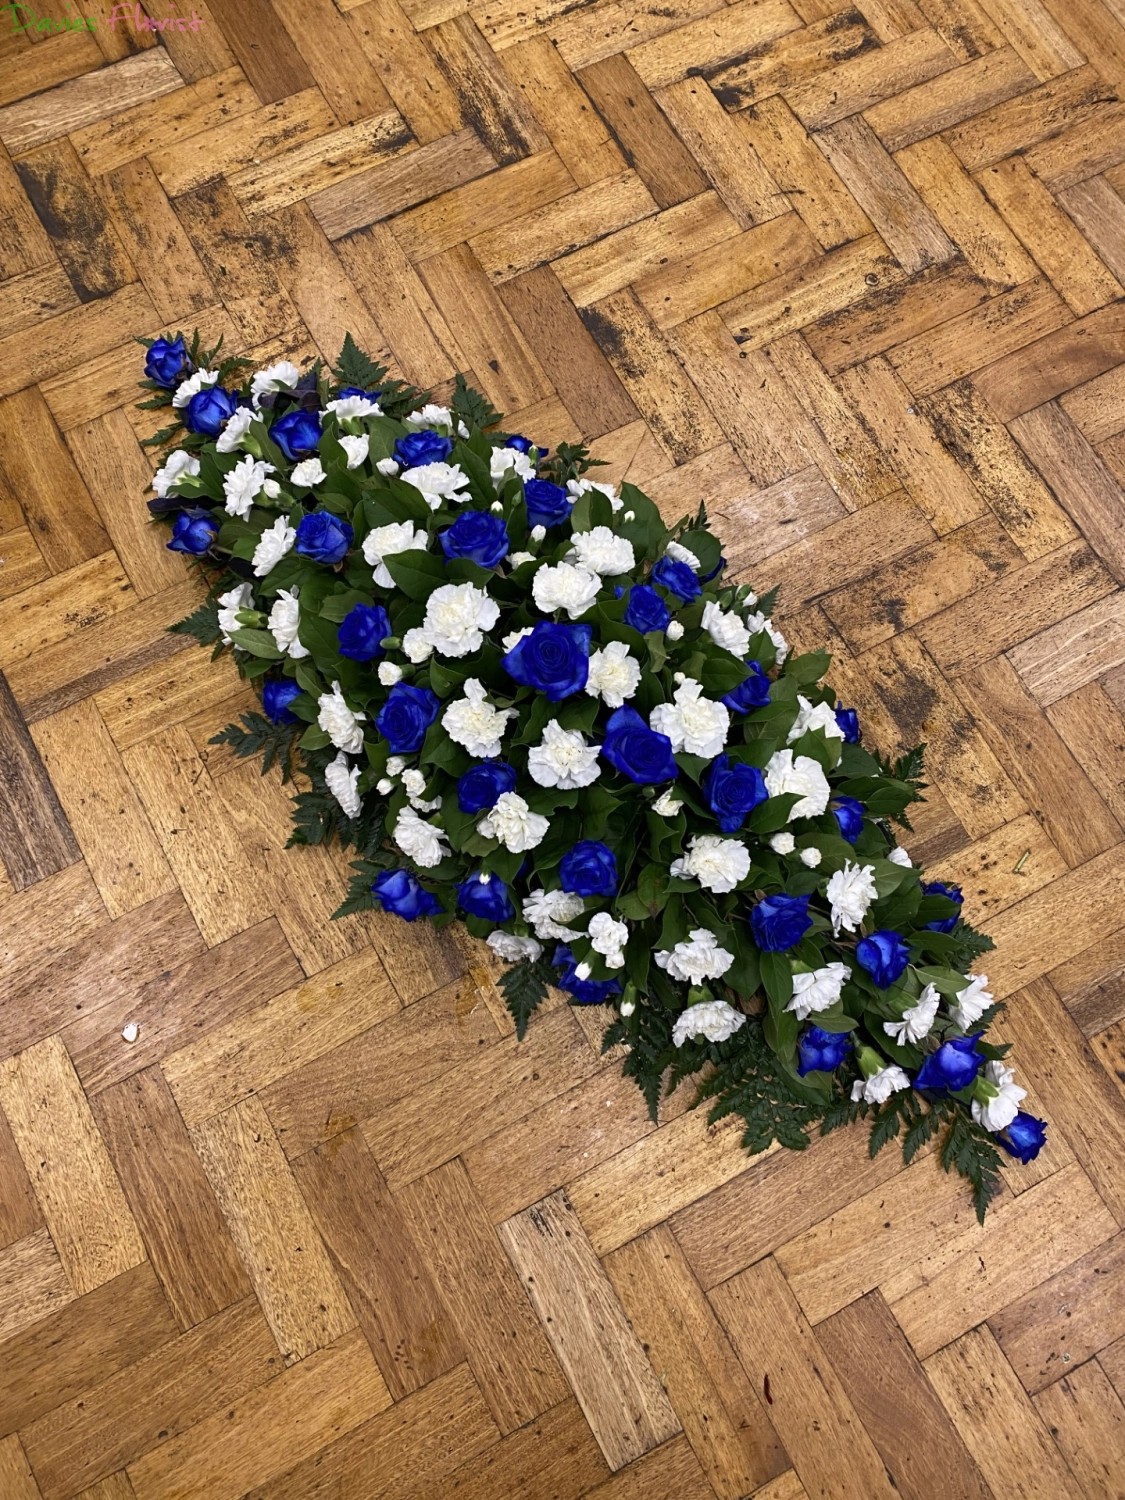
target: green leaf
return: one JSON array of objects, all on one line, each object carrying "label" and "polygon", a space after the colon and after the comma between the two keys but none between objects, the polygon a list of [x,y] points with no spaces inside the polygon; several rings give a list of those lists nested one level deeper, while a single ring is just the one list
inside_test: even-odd
[{"label": "green leaf", "polygon": [[454,416],[461,419],[471,428],[485,429],[493,426],[500,421],[502,415],[480,392],[468,386],[461,371],[456,373],[454,391],[450,404],[450,408]]},{"label": "green leaf", "polygon": [[762,951],[759,958],[762,982],[772,1007],[779,1011],[783,1011],[793,997],[793,982],[790,961],[784,953]]},{"label": "green leaf", "polygon": [[218,606],[215,599],[210,599],[185,618],[167,627],[168,632],[192,636],[202,645],[210,645],[220,640],[221,632],[218,620]]},{"label": "green leaf", "polygon": [[500,978],[499,987],[515,1023],[518,1041],[524,1039],[531,1016],[547,997],[548,987],[555,975],[544,957],[534,961],[524,960],[507,968]]},{"label": "green leaf", "polygon": [[785,665],[784,674],[798,684],[803,686],[818,682],[827,671],[831,663],[831,655],[823,650],[790,658]]},{"label": "green leaf", "polygon": [[424,600],[447,580],[444,563],[433,554],[421,551],[409,551],[388,556],[383,560],[397,586],[411,599]]},{"label": "green leaf", "polygon": [[346,333],[343,346],[332,372],[341,386],[354,386],[369,391],[376,389],[387,373],[387,368],[374,362],[365,352],[359,349],[350,333]]},{"label": "green leaf", "polygon": [[279,649],[273,636],[269,631],[261,629],[243,628],[231,632],[231,639],[233,643],[255,656],[268,660],[280,660],[284,653]]}]

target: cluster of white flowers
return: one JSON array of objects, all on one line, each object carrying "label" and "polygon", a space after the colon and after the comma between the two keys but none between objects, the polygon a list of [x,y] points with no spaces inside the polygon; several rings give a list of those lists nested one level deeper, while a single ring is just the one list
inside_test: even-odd
[{"label": "cluster of white flowers", "polygon": [[655,962],[673,978],[697,987],[707,980],[721,978],[734,963],[734,955],[720,946],[714,933],[704,927],[689,931],[689,940],[676,943],[672,950],[659,950],[654,953]]},{"label": "cluster of white flowers", "polygon": [[601,745],[587,745],[583,734],[579,730],[566,731],[554,720],[549,720],[544,727],[541,744],[530,748],[528,756],[528,772],[532,779],[542,787],[570,790],[588,786],[599,777],[598,757]]},{"label": "cluster of white flowers", "polygon": [[686,1008],[677,1018],[673,1028],[673,1044],[680,1048],[688,1040],[701,1036],[714,1043],[726,1041],[746,1023],[747,1017],[724,1001],[705,1001]]},{"label": "cluster of white flowers", "polygon": [[447,499],[463,503],[468,501],[469,479],[458,466],[442,462],[435,462],[407,469],[401,473],[400,478],[418,490],[432,511],[440,509],[443,501]]},{"label": "cluster of white flowers", "polygon": [[793,973],[793,995],[786,1009],[795,1013],[800,1021],[805,1021],[810,1014],[827,1010],[838,1002],[844,985],[851,976],[851,968],[840,962],[831,962],[827,965],[810,971],[798,971]]},{"label": "cluster of white flowers", "polygon": [[627,644],[620,641],[610,641],[603,647],[592,652],[589,658],[588,672],[585,690],[590,696],[598,696],[607,707],[618,708],[635,694],[641,679],[641,665],[631,654]]},{"label": "cluster of white flowers", "polygon": [[603,956],[609,969],[621,969],[625,962],[625,949],[628,939],[628,928],[626,924],[616,920],[608,912],[598,912],[591,918],[587,934],[594,950]]},{"label": "cluster of white flowers", "polygon": [[687,854],[673,861],[669,871],[673,877],[698,880],[703,888],[722,894],[732,890],[748,875],[751,863],[749,852],[742,841],[711,835],[696,835],[690,840]]},{"label": "cluster of white flowers", "polygon": [[865,917],[877,894],[873,865],[859,866],[846,859],[843,867],[832,875],[827,884],[826,895],[830,903],[834,935],[838,936],[841,930],[854,933]]},{"label": "cluster of white flowers", "polygon": [[501,748],[501,740],[509,719],[518,717],[516,709],[501,710],[489,703],[483,685],[476,678],[468,678],[463,686],[464,697],[454,700],[446,707],[441,721],[444,728],[454,742],[464,747],[472,756],[485,759],[499,756]]},{"label": "cluster of white flowers", "polygon": [[224,644],[231,645],[231,634],[240,627],[237,617],[239,610],[251,610],[253,606],[252,586],[248,583],[243,583],[217,597],[217,610],[218,622]]},{"label": "cluster of white flowers", "polygon": [[253,458],[248,455],[242,459],[224,477],[223,484],[226,512],[245,520],[249,516],[254,500],[262,493],[268,500],[276,500],[280,494],[280,486],[277,481],[266,477],[276,471],[273,465]]},{"label": "cluster of white flowers", "polygon": [[565,562],[541,567],[535,573],[532,585],[533,598],[537,608],[547,616],[564,609],[571,620],[578,619],[590,609],[596,600],[601,587],[601,581],[598,574],[586,568]]},{"label": "cluster of white flowers", "polygon": [[526,799],[511,791],[502,793],[495,804],[477,825],[478,832],[485,838],[496,838],[509,852],[518,853],[526,852],[540,845],[548,830],[550,822],[546,817],[532,812]]},{"label": "cluster of white flowers", "polygon": [[930,1033],[937,1015],[940,999],[939,991],[931,984],[927,984],[915,1004],[905,1010],[900,1020],[896,1022],[884,1022],[883,1030],[900,1045],[918,1043]]},{"label": "cluster of white flowers", "polygon": [[272,526],[264,530],[255,548],[251,561],[254,574],[259,577],[265,577],[273,568],[294,546],[296,539],[296,529],[290,526],[285,516],[279,516]]},{"label": "cluster of white flowers", "polygon": [[799,799],[790,810],[787,821],[820,816],[827,808],[831,795],[831,789],[820,763],[808,756],[795,756],[791,748],[774,752],[767,763],[764,775],[765,784],[770,797],[788,793],[799,794]]},{"label": "cluster of white flowers", "polygon": [[393,832],[394,841],[403,853],[422,868],[434,868],[449,852],[447,845],[448,836],[444,829],[428,822],[412,807],[406,806],[399,812]]},{"label": "cluster of white flowers", "polygon": [[629,572],[635,567],[635,555],[632,545],[627,538],[621,537],[605,526],[597,526],[588,531],[573,533],[572,555],[580,566],[591,572],[604,577],[621,575]]},{"label": "cluster of white flowers", "polygon": [[674,753],[684,752],[711,760],[723,751],[730,725],[730,713],[723,704],[703,697],[701,683],[686,677],[675,690],[672,703],[659,704],[650,714],[650,725],[653,730],[669,736]]},{"label": "cluster of white flowers", "polygon": [[522,906],[522,918],[532,926],[539,939],[565,942],[581,936],[579,932],[564,925],[582,914],[585,908],[585,900],[580,896],[559,890],[552,891],[538,890],[528,895]]}]

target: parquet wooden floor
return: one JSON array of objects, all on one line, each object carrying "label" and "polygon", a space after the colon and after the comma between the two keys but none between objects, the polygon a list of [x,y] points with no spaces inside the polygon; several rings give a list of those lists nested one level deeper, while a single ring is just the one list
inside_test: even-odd
[{"label": "parquet wooden floor", "polygon": [[[1125,108],[1125,4],[1105,0],[193,0],[198,26],[146,31],[141,7],[34,1],[40,17],[94,16],[97,29],[12,31],[14,8],[0,10],[0,928],[0,1484],[3,1500],[577,1500],[962,1500],[1122,1500],[1125,1480]],[[863,1130],[755,1159],[675,1099],[657,1129],[599,1046],[597,1014],[554,1005],[518,1046],[480,952],[379,917],[327,923],[343,887],[342,861],[321,850],[285,853],[286,790],[207,740],[251,701],[233,670],[163,628],[190,611],[196,586],[146,521],[135,336],[193,324],[257,360],[336,354],[345,329],[404,376],[442,391],[462,368],[523,432],[551,443],[579,437],[675,515],[705,499],[744,575],[782,588],[782,624],[803,647],[831,645],[835,682],[881,750],[927,740],[932,790],[907,847],[966,891],[968,912],[999,944],[987,965],[1050,1149],[1007,1183],[981,1230],[959,1179],[868,1151]]]}]

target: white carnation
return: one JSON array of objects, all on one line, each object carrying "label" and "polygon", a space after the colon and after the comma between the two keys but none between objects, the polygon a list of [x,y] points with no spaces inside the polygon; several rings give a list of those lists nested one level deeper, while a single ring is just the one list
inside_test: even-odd
[{"label": "white carnation", "polygon": [[534,938],[510,934],[498,929],[491,932],[485,942],[502,958],[511,964],[525,960],[534,962],[543,953],[542,945]]},{"label": "white carnation", "polygon": [[334,760],[324,770],[325,782],[347,817],[353,819],[359,816],[362,804],[357,788],[360,771],[358,764],[349,768],[348,759],[344,752],[340,751]]},{"label": "white carnation", "polygon": [[662,817],[673,817],[679,812],[683,805],[682,799],[676,798],[671,790],[667,790],[654,800],[651,806],[651,811]]},{"label": "white carnation", "polygon": [[697,879],[701,886],[716,893],[725,893],[734,889],[748,874],[751,862],[749,853],[742,841],[710,835],[699,835],[692,838],[688,854],[674,861],[670,870],[673,877]]},{"label": "white carnation", "polygon": [[789,646],[781,632],[777,630],[770,619],[760,612],[746,616],[746,625],[750,635],[754,635],[763,630],[767,633],[776,650],[778,666],[783,665],[789,653]]},{"label": "white carnation", "polygon": [[430,403],[412,412],[403,419],[406,426],[414,430],[452,428],[452,414],[448,407]]},{"label": "white carnation", "polygon": [[493,447],[490,457],[490,477],[495,482],[502,482],[509,472],[513,472],[523,479],[535,478],[535,469],[528,456],[520,450],[504,447]]},{"label": "white carnation", "polygon": [[838,936],[841,930],[854,933],[877,896],[873,865],[860,866],[846,859],[843,868],[832,875],[827,885],[826,894],[831,906],[834,935]]},{"label": "white carnation", "polygon": [[611,508],[615,513],[623,509],[623,503],[618,497],[616,489],[612,484],[579,478],[568,480],[567,489],[573,503],[584,493],[594,490],[603,494],[611,501]]},{"label": "white carnation", "polygon": [[975,1122],[990,1132],[1001,1132],[1010,1125],[1019,1111],[1020,1102],[1026,1097],[1026,1091],[1014,1083],[1014,1072],[1000,1061],[990,1061],[984,1069],[984,1077],[999,1089],[999,1094],[983,1103],[975,1099],[971,1103],[972,1115]]},{"label": "white carnation", "polygon": [[791,833],[784,831],[774,834],[768,841],[771,849],[780,855],[785,856],[793,853],[795,846],[795,838]]},{"label": "white carnation", "polygon": [[715,602],[708,602],[704,608],[701,623],[715,644],[730,652],[741,661],[745,659],[749,644],[750,634],[740,617],[732,612],[724,612]]},{"label": "white carnation", "polygon": [[674,1045],[680,1047],[689,1039],[701,1036],[712,1042],[721,1042],[730,1038],[746,1021],[746,1016],[723,1001],[711,1001],[697,1004],[688,1008],[677,1017],[673,1030]]},{"label": "white carnation", "polygon": [[514,632],[510,632],[502,638],[502,644],[505,652],[509,652],[524,638],[533,634],[533,627],[529,626]]},{"label": "white carnation", "polygon": [[808,731],[820,731],[828,738],[843,740],[843,732],[836,721],[834,708],[826,703],[812,704],[799,693],[798,698],[799,711],[796,719],[788,734],[787,741],[791,744]]},{"label": "white carnation", "polygon": [[267,575],[272,569],[292,548],[296,539],[296,529],[290,526],[285,516],[280,516],[273,524],[262,533],[251,560],[254,574],[259,577]]},{"label": "white carnation", "polygon": [[585,787],[597,779],[600,773],[597,761],[601,745],[588,746],[581,731],[563,729],[556,720],[549,720],[544,728],[541,743],[528,751],[528,773],[539,786],[570,790]]},{"label": "white carnation", "polygon": [[800,793],[800,799],[790,810],[787,822],[798,818],[820,816],[826,809],[832,793],[820,763],[808,756],[795,756],[791,748],[774,752],[767,763],[764,779],[770,797],[791,793]]},{"label": "white carnation", "polygon": [[627,538],[617,536],[608,526],[597,526],[588,531],[574,533],[572,537],[573,554],[580,565],[589,571],[602,576],[615,576],[627,573],[635,566],[634,548]]},{"label": "white carnation", "polygon": [[450,499],[463,503],[471,497],[463,492],[468,489],[470,481],[457,464],[451,465],[444,462],[435,462],[405,470],[400,476],[402,480],[420,491],[430,508],[435,511],[439,509],[443,500]]},{"label": "white carnation", "polygon": [[297,591],[279,590],[270,612],[268,626],[279,650],[294,659],[306,657],[310,654],[307,648],[298,640],[299,610]]},{"label": "white carnation", "polygon": [[249,515],[255,498],[264,491],[269,499],[275,499],[280,492],[278,483],[266,477],[276,471],[273,465],[246,455],[224,476],[223,483],[226,512],[245,520]]},{"label": "white carnation", "polygon": [[237,616],[239,610],[247,610],[253,608],[252,589],[250,583],[244,583],[218,597],[217,601],[218,611],[218,622],[222,635],[223,643],[229,645],[231,633],[240,628]]},{"label": "white carnation", "polygon": [[285,389],[292,390],[300,379],[300,369],[289,361],[282,360],[254,374],[251,381],[251,394],[254,407],[259,408],[261,395]]},{"label": "white carnation", "polygon": [[545,614],[551,614],[564,609],[573,621],[589,610],[596,600],[601,585],[599,576],[585,568],[562,562],[555,565],[542,567],[535,573],[532,586],[533,598],[538,609]]},{"label": "white carnation", "polygon": [[730,725],[729,710],[721,703],[703,697],[701,683],[686,677],[674,694],[673,702],[657,705],[650,714],[650,727],[671,739],[673,752],[684,752],[710,760],[721,753],[726,743]]},{"label": "white carnation", "polygon": [[911,1086],[909,1076],[898,1065],[888,1065],[868,1078],[856,1080],[853,1084],[851,1098],[857,1102],[861,1100],[874,1104],[883,1104],[891,1094]]},{"label": "white carnation", "polygon": [[181,477],[197,477],[200,471],[200,460],[186,451],[178,448],[168,455],[164,465],[154,473],[151,483],[154,491],[158,497],[165,498],[171,486]]},{"label": "white carnation", "polygon": [[721,978],[734,962],[734,955],[720,946],[714,933],[704,927],[690,931],[689,940],[677,943],[671,951],[661,950],[654,954],[655,962],[674,979],[694,985],[698,985],[709,979]]},{"label": "white carnation", "polygon": [[305,487],[312,487],[324,481],[327,476],[319,457],[313,456],[296,464],[292,471],[290,478],[294,485]]},{"label": "white carnation", "polygon": [[507,561],[513,569],[527,562],[535,561],[535,554],[524,551],[518,551],[509,554]]},{"label": "white carnation", "polygon": [[358,723],[367,717],[361,712],[353,712],[345,702],[339,682],[334,682],[330,693],[320,695],[318,699],[319,712],[318,719],[319,727],[327,734],[336,748],[352,754],[361,753],[363,746],[363,734]]},{"label": "white carnation", "polygon": [[468,678],[464,684],[464,696],[451,702],[444,711],[441,724],[454,742],[461,745],[477,758],[491,758],[500,755],[502,737],[508,720],[518,716],[515,710],[499,710],[488,702],[484,688],[477,678]]},{"label": "white carnation", "polygon": [[428,533],[424,529],[416,528],[413,522],[406,521],[373,528],[364,538],[362,548],[364,558],[373,569],[375,583],[384,588],[394,588],[394,581],[383,561],[385,557],[413,550],[426,551],[429,543]]},{"label": "white carnation", "polygon": [[950,1007],[950,1014],[958,1026],[964,1031],[969,1031],[993,1002],[993,995],[987,990],[988,980],[986,975],[970,976],[968,986],[956,994],[957,1005]]},{"label": "white carnation", "polygon": [[803,1021],[812,1013],[817,1013],[832,1007],[839,999],[844,985],[851,975],[851,971],[844,963],[832,962],[826,966],[807,972],[793,973],[793,997],[785,1008],[795,1013],[799,1021]]},{"label": "white carnation", "polygon": [[463,657],[479,649],[483,645],[484,635],[499,619],[500,608],[485,590],[470,582],[441,585],[428,597],[422,629],[426,638],[439,654],[453,658]]},{"label": "white carnation", "polygon": [[523,918],[534,928],[537,937],[544,940],[553,939],[562,943],[581,936],[579,932],[563,925],[577,917],[584,911],[585,903],[581,896],[559,890],[549,892],[540,890],[530,893],[521,906]]},{"label": "white carnation", "polygon": [[813,847],[805,847],[800,852],[799,856],[802,863],[809,868],[818,868],[822,861],[822,854],[819,848]]},{"label": "white carnation", "polygon": [[387,775],[394,778],[401,776],[406,766],[406,759],[401,756],[390,756],[386,762],[385,769]]},{"label": "white carnation", "polygon": [[605,957],[608,968],[618,969],[624,966],[624,949],[628,940],[628,928],[626,924],[616,920],[608,912],[598,912],[591,918],[587,934],[594,950]]},{"label": "white carnation", "polygon": [[227,420],[222,431],[216,441],[217,452],[226,453],[235,451],[240,445],[256,415],[250,408],[240,407]]},{"label": "white carnation", "polygon": [[599,697],[609,708],[619,708],[635,694],[641,679],[641,665],[630,653],[628,645],[621,641],[611,641],[590,655],[585,690],[588,695]]},{"label": "white carnation", "polygon": [[342,434],[339,439],[340,444],[346,454],[346,465],[348,469],[352,470],[362,465],[368,456],[369,448],[369,437],[365,434],[356,436],[347,434]]},{"label": "white carnation", "polygon": [[399,812],[392,835],[396,844],[403,853],[421,867],[431,868],[439,864],[448,851],[444,844],[448,840],[445,831],[427,822],[409,805]]},{"label": "white carnation", "polygon": [[665,550],[666,555],[676,561],[681,562],[698,571],[700,564],[698,557],[689,549],[673,539],[667,543]]},{"label": "white carnation", "polygon": [[340,397],[328,402],[325,409],[336,413],[338,421],[363,418],[381,414],[381,406],[377,399],[373,399],[366,396],[353,394],[345,397]]},{"label": "white carnation", "polygon": [[422,628],[412,628],[405,633],[402,643],[404,651],[409,661],[413,664],[419,664],[427,660],[433,653],[433,646]]},{"label": "white carnation", "polygon": [[940,996],[933,984],[927,984],[915,1004],[905,1010],[900,1020],[896,1022],[883,1022],[883,1030],[900,1045],[917,1043],[930,1033],[937,1014]]},{"label": "white carnation", "polygon": [[912,862],[909,855],[906,850],[899,846],[895,846],[886,856],[889,861],[904,868],[912,868]]},{"label": "white carnation", "polygon": [[483,837],[497,839],[511,853],[525,852],[539,846],[551,825],[546,817],[532,812],[526,800],[514,792],[509,791],[501,794],[495,804],[477,825],[477,831]]},{"label": "white carnation", "polygon": [[375,465],[376,470],[382,475],[388,477],[393,477],[399,473],[400,466],[396,460],[392,457],[386,457],[377,461]]},{"label": "white carnation", "polygon": [[402,679],[403,673],[401,668],[397,664],[384,660],[379,663],[377,670],[378,681],[385,686],[392,686]]},{"label": "white carnation", "polygon": [[215,385],[218,380],[218,372],[207,370],[197,370],[189,377],[179,384],[173,396],[172,406],[177,409],[183,409],[188,405],[192,397],[202,390]]}]

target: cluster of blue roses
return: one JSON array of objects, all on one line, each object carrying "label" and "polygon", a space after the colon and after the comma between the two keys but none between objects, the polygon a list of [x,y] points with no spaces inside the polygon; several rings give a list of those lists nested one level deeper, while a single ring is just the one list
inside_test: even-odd
[{"label": "cluster of blue roses", "polygon": [[861,747],[858,718],[823,685],[825,654],[795,655],[748,584],[728,581],[719,543],[701,518],[670,526],[641,491],[596,482],[585,460],[564,461],[526,437],[483,430],[454,406],[425,404],[392,416],[373,383],[368,389],[278,362],[235,389],[194,364],[181,336],[150,345],[145,374],[178,411],[184,436],[154,478],[153,512],[173,525],[170,548],[196,556],[212,571],[213,630],[260,689],[267,719],[294,732],[315,792],[331,803],[330,828],[358,851],[362,901],[409,921],[461,919],[505,961],[546,973],[578,1003],[611,1003],[629,1038],[666,1043],[668,1057],[720,1065],[763,1036],[798,1100],[826,1106],[844,1091],[857,1108],[879,1110],[904,1091],[942,1102],[1024,1161],[1042,1145],[1043,1125],[1018,1107],[1024,1093],[984,1031],[994,1012],[985,977],[967,972],[976,953],[957,887],[924,880],[888,831],[916,791]]}]

